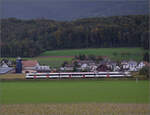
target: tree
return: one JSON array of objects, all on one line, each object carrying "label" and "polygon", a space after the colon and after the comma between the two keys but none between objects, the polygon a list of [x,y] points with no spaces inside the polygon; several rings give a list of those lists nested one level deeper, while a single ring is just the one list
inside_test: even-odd
[{"label": "tree", "polygon": [[96,60],[96,56],[94,55],[90,55],[87,57],[91,60],[95,61]]},{"label": "tree", "polygon": [[85,60],[86,59],[86,55],[84,54],[80,54],[79,57],[80,60]]},{"label": "tree", "polygon": [[[31,57],[39,55],[43,52],[47,50],[66,49],[89,48],[115,47],[142,47],[148,50],[149,46],[149,36],[148,38],[149,32],[149,15],[131,15],[129,16],[115,16],[104,18],[98,18],[100,17],[93,18],[79,19],[74,21],[64,22],[43,19],[25,20],[16,19],[16,18],[1,19],[1,44],[0,42],[1,49],[1,53],[2,57],[14,57],[18,56],[25,57]],[[80,58],[85,58],[85,56],[80,56]]]},{"label": "tree", "polygon": [[143,60],[149,62],[150,62],[150,56],[148,52],[144,53],[144,55]]},{"label": "tree", "polygon": [[63,62],[62,67],[64,67],[69,63],[66,61],[64,61],[64,64]]},{"label": "tree", "polygon": [[150,47],[149,48],[150,42],[150,37],[149,39],[150,32],[144,32],[142,35],[141,40],[142,38],[141,42],[142,40],[142,47],[145,49],[149,49]]},{"label": "tree", "polygon": [[150,77],[149,68],[150,67],[146,66],[142,68],[139,72],[140,75],[145,75],[148,79]]}]

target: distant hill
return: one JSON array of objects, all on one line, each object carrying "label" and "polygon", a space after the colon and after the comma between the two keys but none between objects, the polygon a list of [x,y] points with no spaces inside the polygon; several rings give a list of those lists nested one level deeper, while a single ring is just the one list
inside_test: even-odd
[{"label": "distant hill", "polygon": [[29,19],[42,18],[58,20],[72,20],[80,18],[97,17],[117,16],[130,15],[148,14],[149,11],[148,0],[101,0],[54,0],[7,0],[3,0],[2,2],[1,0],[2,8],[2,16],[3,18],[14,17],[24,19]]},{"label": "distant hill", "polygon": [[18,56],[25,57],[32,57],[40,55],[41,53],[49,50],[70,49],[93,48],[105,48],[128,47],[142,47],[148,50],[149,46],[148,38],[149,30],[149,19],[148,15],[131,15],[127,16],[116,16],[104,18],[97,18],[99,17],[91,18],[80,19],[73,21],[57,21],[45,19],[24,20],[13,18],[6,19],[2,19],[2,23],[1,25],[2,29],[1,40],[0,47],[1,45],[1,55],[4,57],[14,57]]}]

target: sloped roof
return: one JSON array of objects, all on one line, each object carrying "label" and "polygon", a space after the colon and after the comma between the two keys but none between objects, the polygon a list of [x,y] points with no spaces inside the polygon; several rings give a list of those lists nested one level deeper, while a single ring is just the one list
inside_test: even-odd
[{"label": "sloped roof", "polygon": [[14,69],[9,67],[5,68],[7,67],[3,68],[5,67],[0,67],[0,74],[3,74],[8,72],[12,70]]},{"label": "sloped roof", "polygon": [[128,63],[137,65],[137,62],[135,61],[131,61],[133,60],[129,61]]},{"label": "sloped roof", "polygon": [[27,61],[22,61],[23,68],[24,67],[34,67],[38,65],[39,63],[35,60],[31,60]]}]

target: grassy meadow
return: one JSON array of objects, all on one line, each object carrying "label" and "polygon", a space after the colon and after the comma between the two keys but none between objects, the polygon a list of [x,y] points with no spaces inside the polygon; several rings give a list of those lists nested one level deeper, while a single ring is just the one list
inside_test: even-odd
[{"label": "grassy meadow", "polygon": [[52,103],[89,103],[93,102],[106,103],[149,103],[149,81],[138,81],[138,83],[135,81],[115,81],[85,80],[54,80],[50,81],[19,81],[13,82],[9,81],[1,82],[1,91],[3,92],[1,95],[1,103],[4,104],[25,104],[25,103],[29,104]]},{"label": "grassy meadow", "polygon": [[37,80],[33,81],[8,81],[0,82],[0,91],[2,92],[0,95],[0,100],[1,106],[0,111],[0,115],[149,115],[150,109],[149,110],[150,105],[149,85],[149,81],[143,80],[139,80],[138,82],[129,80],[123,81],[118,80],[116,81],[92,80],[60,80],[42,81]]},{"label": "grassy meadow", "polygon": [[74,56],[82,54],[88,55],[103,56],[107,56],[112,59],[117,60],[128,59],[126,60],[132,59],[137,60],[137,61],[142,59],[142,56],[145,51],[141,48],[92,48],[90,49],[77,49],[63,50],[59,50],[47,51],[41,54],[40,56]]},{"label": "grassy meadow", "polygon": [[48,66],[53,67],[57,68],[61,66],[64,61],[71,62],[71,60],[74,58],[68,57],[35,57],[37,58],[32,58],[33,60],[37,60],[40,64],[45,65],[50,65]]}]

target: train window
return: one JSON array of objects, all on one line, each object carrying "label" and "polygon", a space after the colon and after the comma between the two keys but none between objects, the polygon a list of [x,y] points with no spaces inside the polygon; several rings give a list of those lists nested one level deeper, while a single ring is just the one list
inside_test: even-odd
[{"label": "train window", "polygon": [[59,76],[59,74],[30,74],[27,76]]}]

